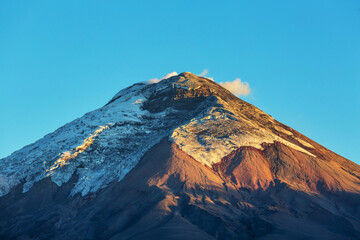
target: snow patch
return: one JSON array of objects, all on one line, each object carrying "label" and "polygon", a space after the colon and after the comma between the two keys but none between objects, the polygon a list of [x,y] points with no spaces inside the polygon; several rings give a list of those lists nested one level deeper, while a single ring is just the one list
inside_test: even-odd
[{"label": "snow patch", "polygon": [[277,130],[279,132],[285,133],[285,134],[289,135],[293,135],[293,133],[281,127],[279,127],[275,125],[274,127],[276,131]]},{"label": "snow patch", "polygon": [[[6,194],[10,188],[18,184],[24,179],[23,192],[28,191],[34,183],[48,177],[59,186],[68,181],[75,172],[79,175],[79,180],[73,190],[73,194],[80,192],[84,195],[90,191],[94,191],[110,181],[126,174],[137,162],[147,147],[153,145],[157,138],[162,138],[161,134],[145,129],[143,117],[149,113],[141,109],[141,103],[145,98],[142,94],[143,85],[136,84],[118,93],[108,105],[87,114],[63,126],[34,143],[23,148],[0,161],[0,196]],[[140,141],[135,137],[131,139],[132,134],[148,137],[153,141]],[[114,123],[111,127],[108,123]],[[111,158],[116,158],[116,162]]]},{"label": "snow patch", "polygon": [[315,149],[314,146],[307,142],[301,139],[296,137],[295,139],[299,142],[304,146],[312,149]]},{"label": "snow patch", "polygon": [[273,143],[277,141],[294,149],[315,157],[316,156],[301,147],[294,144],[274,134],[270,131],[263,128],[250,121],[244,117],[238,116],[236,117],[229,114],[227,110],[221,108],[212,108],[207,113],[192,119],[189,123],[178,127],[175,129],[170,137],[170,140],[177,144],[181,150],[201,163],[210,167],[214,164],[220,162],[222,158],[226,156],[236,149],[243,146],[249,146],[263,150],[262,143]]},{"label": "snow patch", "polygon": [[142,156],[152,147],[165,137],[169,136],[174,127],[183,122],[188,121],[192,113],[188,111],[184,112],[171,108],[166,109],[162,112],[156,113],[151,113],[141,108],[144,102],[161,88],[171,89],[171,82],[164,82],[152,85],[136,84],[125,89],[116,94],[108,104],[103,107],[88,113],[81,117],[63,126],[32,144],[27,146],[0,160],[0,196],[7,194],[11,188],[25,181],[23,185],[23,192],[27,191],[37,182],[48,177],[59,186],[70,180],[72,176],[77,175],[78,179],[71,191],[71,195],[79,194],[83,196],[91,192],[95,192],[115,180],[121,180],[130,170],[134,168]]}]

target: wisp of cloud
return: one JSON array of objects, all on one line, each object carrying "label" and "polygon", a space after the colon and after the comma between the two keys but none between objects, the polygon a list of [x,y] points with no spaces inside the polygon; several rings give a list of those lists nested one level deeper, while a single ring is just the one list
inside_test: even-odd
[{"label": "wisp of cloud", "polygon": [[204,77],[208,74],[208,69],[204,69],[205,70],[201,71],[203,72],[198,75]]},{"label": "wisp of cloud", "polygon": [[174,76],[178,75],[178,73],[176,72],[172,72],[165,75],[165,76],[159,79],[160,78],[154,78],[144,82],[146,84],[152,84],[157,83],[163,80],[171,77]]},{"label": "wisp of cloud", "polygon": [[237,78],[233,81],[228,81],[224,83],[222,82],[218,83],[222,86],[227,89],[235,95],[238,96],[248,96],[251,92],[251,90],[249,84],[246,82],[242,82],[240,78]]}]

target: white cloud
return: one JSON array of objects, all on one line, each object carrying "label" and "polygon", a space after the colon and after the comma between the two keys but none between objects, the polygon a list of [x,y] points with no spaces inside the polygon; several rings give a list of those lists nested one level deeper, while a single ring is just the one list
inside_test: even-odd
[{"label": "white cloud", "polygon": [[242,82],[240,78],[237,78],[233,81],[228,81],[224,83],[222,82],[219,83],[220,85],[227,89],[235,95],[238,96],[243,95],[241,96],[246,96],[250,94],[251,92],[251,90],[249,84],[246,82]]},{"label": "white cloud", "polygon": [[199,76],[203,76],[203,77],[207,75],[208,73],[208,69],[204,69],[202,72],[202,73],[199,74]]},{"label": "white cloud", "polygon": [[172,72],[165,75],[165,76],[159,79],[160,78],[154,78],[144,82],[142,83],[148,84],[152,84],[157,83],[163,80],[171,77],[174,76],[178,75],[178,73],[176,72]]},{"label": "white cloud", "polygon": [[204,69],[202,72],[202,74],[201,72],[198,76],[204,77],[210,80],[214,81],[214,79],[210,77],[205,76],[208,74],[208,71],[209,73],[208,69]]},{"label": "white cloud", "polygon": [[176,72],[172,72],[167,74],[166,73],[165,77],[164,77],[160,79],[163,80],[171,77],[174,76],[178,75],[178,73]]},{"label": "white cloud", "polygon": [[160,79],[156,78],[152,78],[154,79],[151,79],[147,81],[143,82],[147,84],[152,84],[160,82]]}]

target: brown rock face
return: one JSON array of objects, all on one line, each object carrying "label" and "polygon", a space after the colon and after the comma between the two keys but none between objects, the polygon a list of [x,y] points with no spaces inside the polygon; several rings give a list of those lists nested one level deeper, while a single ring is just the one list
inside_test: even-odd
[{"label": "brown rock face", "polygon": [[232,182],[238,188],[247,188],[253,190],[261,189],[266,190],[269,186],[273,184],[275,179],[287,184],[290,187],[296,190],[315,193],[330,192],[346,192],[359,193],[360,187],[359,177],[341,163],[349,161],[338,156],[329,160],[322,159],[318,157],[314,157],[295,150],[276,141],[274,144],[264,144],[264,150],[260,150],[252,147],[241,147],[227,156],[219,163],[214,165],[214,169],[224,178]]},{"label": "brown rock face", "polygon": [[263,151],[257,149],[252,147],[242,147],[232,152],[232,153],[227,156],[219,163],[214,165],[213,168],[218,171],[220,175],[228,181],[233,183],[237,188],[247,188],[253,190],[261,189],[266,190],[274,181],[273,174],[271,170],[271,165],[268,159],[264,155]]}]

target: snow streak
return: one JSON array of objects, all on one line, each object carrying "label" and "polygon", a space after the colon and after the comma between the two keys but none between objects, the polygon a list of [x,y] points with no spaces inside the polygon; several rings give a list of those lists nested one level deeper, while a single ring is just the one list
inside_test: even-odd
[{"label": "snow streak", "polygon": [[70,151],[66,151],[61,154],[60,158],[56,160],[52,166],[49,166],[51,167],[45,171],[48,172],[47,176],[51,175],[56,168],[62,167],[65,165],[67,165],[70,160],[76,157],[81,153],[85,151],[93,142],[95,137],[99,135],[102,131],[109,128],[108,124],[105,126],[101,126],[93,133],[95,134],[90,134],[90,136],[84,140],[83,144],[75,148],[75,150]]}]

